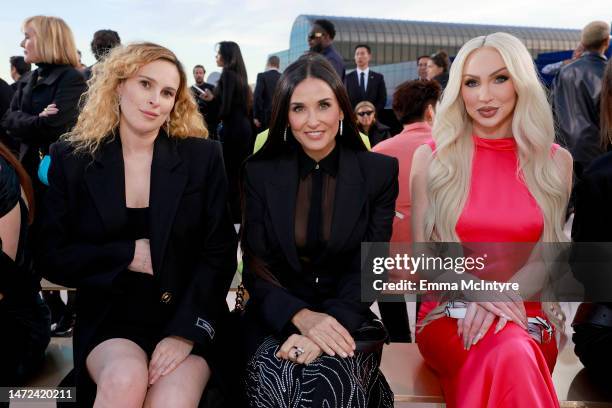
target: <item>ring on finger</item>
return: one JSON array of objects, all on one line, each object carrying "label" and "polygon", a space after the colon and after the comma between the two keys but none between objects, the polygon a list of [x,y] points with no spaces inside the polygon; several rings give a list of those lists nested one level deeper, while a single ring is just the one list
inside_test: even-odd
[{"label": "ring on finger", "polygon": [[292,347],[295,349],[294,353],[294,357],[297,358],[304,353],[304,349],[300,347],[296,346]]}]

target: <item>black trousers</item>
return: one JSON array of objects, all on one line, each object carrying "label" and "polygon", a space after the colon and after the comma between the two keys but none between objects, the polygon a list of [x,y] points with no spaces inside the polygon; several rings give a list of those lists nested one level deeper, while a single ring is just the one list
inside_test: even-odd
[{"label": "black trousers", "polygon": [[24,381],[40,367],[44,360],[45,351],[50,339],[50,311],[37,293],[33,304],[27,307],[8,307],[4,305],[0,309],[0,326],[2,330],[0,337],[0,386],[17,386],[22,385]]},{"label": "black trousers", "polygon": [[572,339],[575,345],[575,352],[587,370],[596,373],[600,373],[608,379],[612,363],[612,327],[604,327],[588,323],[584,323],[579,325],[574,326],[574,332]]}]

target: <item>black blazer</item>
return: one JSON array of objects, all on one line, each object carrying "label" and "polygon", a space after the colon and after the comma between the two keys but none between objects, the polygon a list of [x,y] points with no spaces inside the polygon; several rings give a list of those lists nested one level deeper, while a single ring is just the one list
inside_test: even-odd
[{"label": "black blazer", "polygon": [[370,69],[369,71],[366,92],[365,96],[359,87],[359,79],[357,75],[357,69],[348,74],[345,79],[345,84],[353,109],[360,102],[364,100],[370,101],[376,107],[376,111],[379,113],[385,108],[387,97],[386,87],[383,75],[373,71]]},{"label": "black blazer", "polygon": [[[160,287],[160,299],[172,317],[166,322],[164,334],[179,336],[193,341],[206,350],[212,346],[219,323],[228,312],[225,299],[236,268],[236,236],[227,205],[227,185],[219,143],[207,140],[192,138],[171,140],[162,130],[155,141],[151,175],[150,200],[150,243],[154,276]],[[96,328],[110,309],[108,299],[114,280],[133,260],[135,243],[117,237],[125,220],[125,187],[123,158],[119,136],[101,146],[94,158],[86,154],[76,154],[72,147],[63,142],[55,145],[52,150],[52,161],[48,176],[50,184],[44,207],[38,266],[46,278],[53,282],[77,289],[77,320],[74,337],[75,372],[82,370]]]},{"label": "black blazer", "polygon": [[610,211],[612,204],[612,151],[598,158],[589,166],[575,188],[575,215],[572,227],[572,239],[576,244],[572,246],[572,256],[570,264],[575,277],[584,284],[586,299],[590,301],[609,302],[612,298],[612,283],[610,279],[610,269],[612,265],[612,215]]},{"label": "black blazer", "polygon": [[[39,64],[39,68],[29,74],[27,79],[18,81],[18,86],[9,109],[2,118],[1,126],[6,130],[12,148],[15,149],[20,142],[29,148],[22,160],[24,166],[36,184],[39,160],[39,153],[48,154],[49,146],[58,140],[59,136],[69,130],[76,122],[78,115],[78,104],[80,96],[86,89],[86,84],[82,73],[70,65]],[[39,113],[51,103],[55,103],[59,111],[56,115],[45,117],[38,117]]]},{"label": "black blazer", "polygon": [[254,94],[254,118],[259,120],[262,124],[262,130],[267,128],[271,118],[272,104],[272,99],[276,86],[281,75],[277,70],[271,69],[257,75],[257,79]]},{"label": "black blazer", "polygon": [[[361,302],[360,244],[364,241],[390,241],[396,199],[398,192],[398,161],[394,158],[370,152],[357,152],[341,146],[330,240],[321,260],[321,267],[313,273],[304,271],[299,260],[294,235],[294,215],[298,182],[298,162],[297,151],[275,160],[248,161],[245,170],[245,214],[243,235],[246,246],[243,279],[250,296],[247,306],[247,331],[251,350],[266,336],[272,334],[280,336],[293,329],[290,320],[300,309],[305,308],[326,313],[334,317],[351,333],[369,319],[369,303]],[[254,260],[262,261],[279,282],[278,286],[258,276],[253,269]]]}]

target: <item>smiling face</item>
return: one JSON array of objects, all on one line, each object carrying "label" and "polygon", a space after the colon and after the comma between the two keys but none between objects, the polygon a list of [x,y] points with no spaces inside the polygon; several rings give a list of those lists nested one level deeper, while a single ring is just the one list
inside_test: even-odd
[{"label": "smiling face", "polygon": [[120,120],[121,128],[127,127],[132,134],[145,136],[158,132],[169,116],[174,106],[176,95],[180,85],[180,77],[177,67],[171,62],[164,60],[156,60],[143,66],[131,77],[118,86],[117,91],[120,97],[121,116]]},{"label": "smiling face", "polygon": [[483,47],[472,52],[466,60],[463,68],[461,94],[468,114],[472,119],[474,133],[480,137],[491,138],[512,137],[511,129],[513,114],[517,99],[516,91],[511,77],[505,63],[498,51],[490,47]]},{"label": "smiling face", "polygon": [[36,47],[37,41],[37,36],[35,31],[30,25],[26,25],[24,32],[24,38],[20,44],[21,47],[24,48],[24,58],[25,62],[30,63],[37,63],[41,62],[40,57],[38,54]]},{"label": "smiling face", "polygon": [[309,77],[300,82],[295,89],[290,99],[288,119],[291,131],[307,155],[318,162],[328,155],[333,149],[336,143],[335,139],[339,126],[339,121],[344,119],[344,115],[340,108],[338,101],[331,87],[323,80]]}]

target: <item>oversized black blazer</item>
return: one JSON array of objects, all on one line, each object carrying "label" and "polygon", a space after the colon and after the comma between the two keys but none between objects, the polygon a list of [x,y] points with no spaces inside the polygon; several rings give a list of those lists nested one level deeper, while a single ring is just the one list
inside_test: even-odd
[{"label": "oversized black blazer", "polygon": [[265,72],[257,74],[257,78],[254,93],[254,97],[253,114],[254,118],[259,120],[265,128],[267,128],[271,118],[272,104],[272,98],[281,75],[277,70],[272,69]]},{"label": "oversized black blazer", "polygon": [[[193,341],[206,350],[213,346],[219,322],[229,313],[225,299],[236,268],[237,239],[227,205],[227,184],[219,143],[198,138],[170,139],[162,130],[155,141],[151,171],[149,228],[152,264],[155,278],[160,288],[160,300],[171,316],[165,327],[165,335],[176,335]],[[132,262],[135,243],[120,236],[120,228],[126,222],[124,169],[120,138],[116,136],[100,147],[94,158],[87,154],[75,153],[72,147],[63,142],[53,145],[49,179],[50,184],[45,203],[39,247],[38,266],[46,278],[53,282],[77,289],[77,321],[74,337],[75,368],[78,373],[82,369],[96,328],[110,309],[109,299],[115,278]]]},{"label": "oversized black blazer", "polygon": [[[281,336],[292,329],[291,317],[303,307],[334,316],[350,333],[360,327],[369,317],[370,303],[361,301],[360,246],[363,241],[386,242],[390,240],[396,199],[398,192],[398,164],[397,159],[371,152],[357,152],[341,146],[330,238],[326,249],[321,256],[321,266],[313,272],[305,272],[299,260],[294,235],[294,216],[298,183],[298,162],[297,151],[274,160],[250,160],[245,167],[245,202],[244,237],[246,245],[243,279],[250,296],[246,313],[249,332],[255,343],[270,334]],[[258,276],[253,268],[254,260],[264,265],[279,283],[275,284]]]},{"label": "oversized black blazer", "polygon": [[359,86],[359,80],[356,69],[345,77],[345,85],[353,108],[360,102],[364,100],[370,101],[375,106],[378,116],[385,107],[387,99],[387,92],[383,74],[375,72],[370,69],[368,75],[368,80],[365,98],[363,96]]}]

